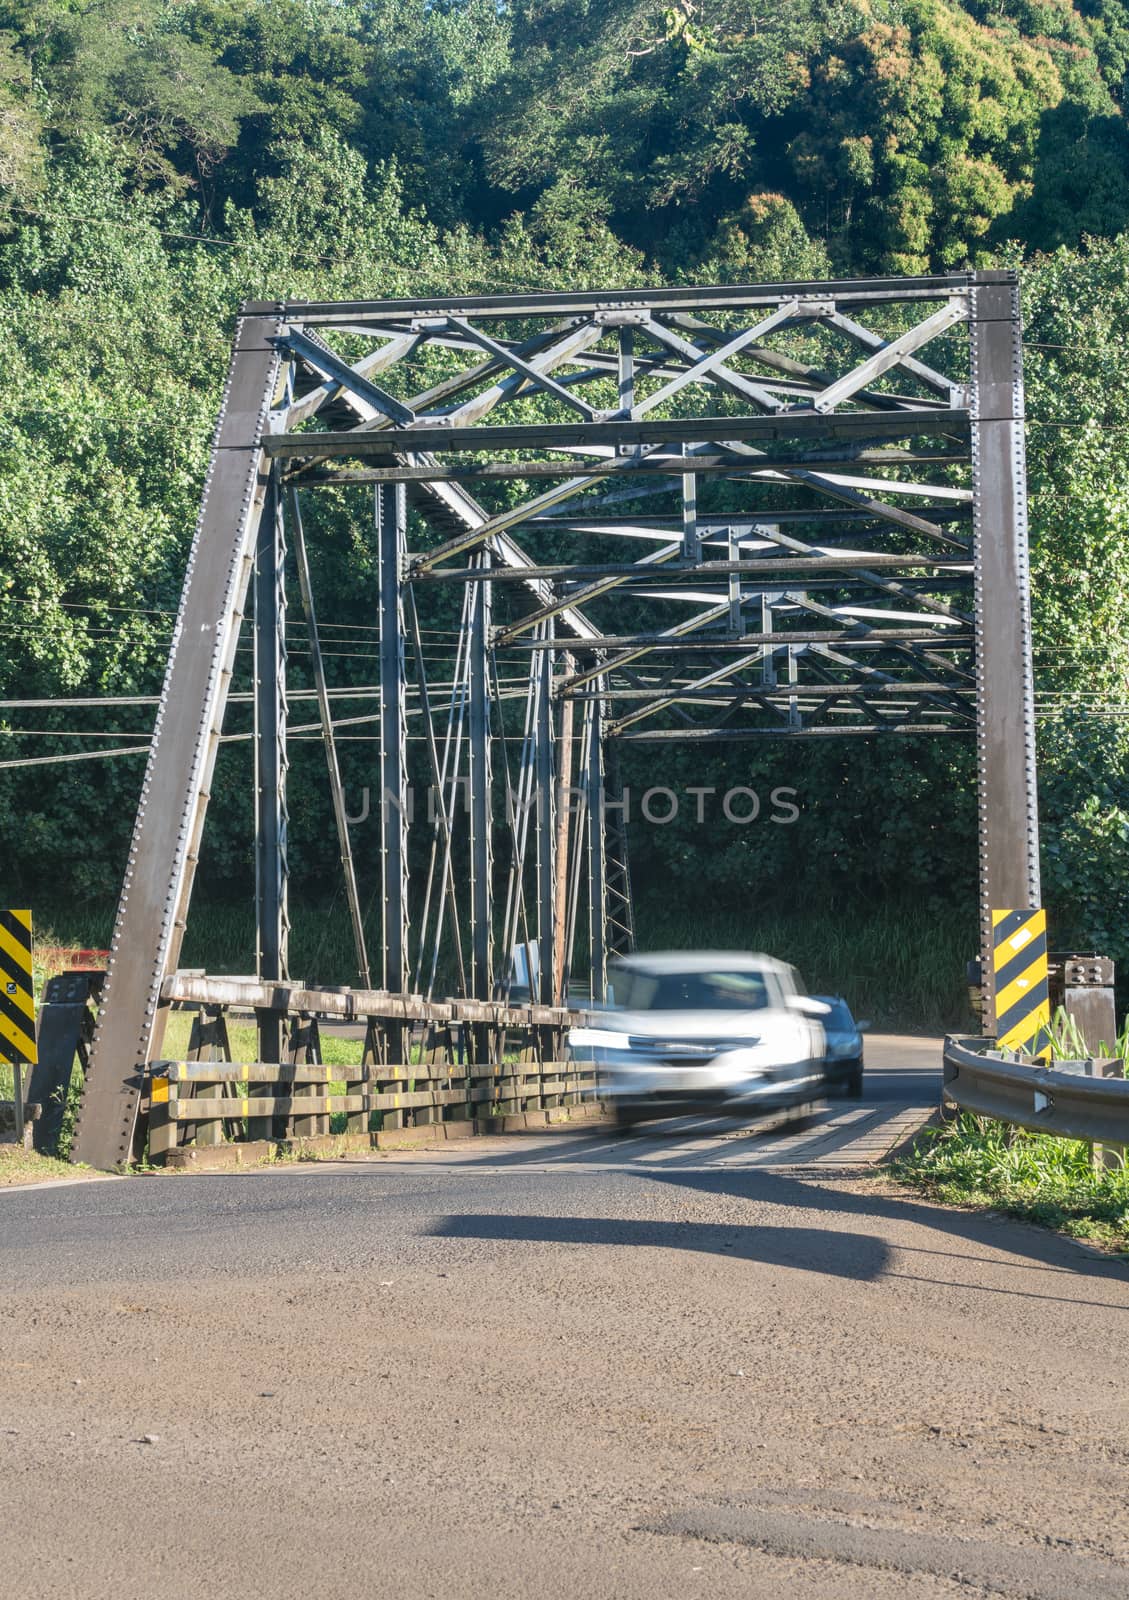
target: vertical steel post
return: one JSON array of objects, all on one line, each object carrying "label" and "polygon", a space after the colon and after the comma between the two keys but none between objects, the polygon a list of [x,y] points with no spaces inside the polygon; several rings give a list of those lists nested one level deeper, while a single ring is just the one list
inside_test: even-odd
[{"label": "vertical steel post", "polygon": [[[553,985],[554,1004],[566,1005],[571,957],[571,947],[568,937],[568,903],[570,820],[573,808],[571,790],[574,726],[574,702],[570,697],[563,700],[561,708],[558,755],[556,767],[554,924]],[[575,658],[571,652],[565,651],[562,665],[566,679],[575,671]]]},{"label": "vertical steel post", "polygon": [[[696,565],[701,562],[701,537],[698,524],[697,503],[697,475],[692,472],[682,474],[682,557],[687,564]],[[689,456],[689,446],[683,446],[683,454]]]},{"label": "vertical steel post", "polygon": [[[796,685],[799,680],[799,655],[804,646],[785,645],[787,682],[791,685]],[[790,727],[798,728],[803,724],[798,705],[797,696],[791,695],[788,702],[788,722]]]},{"label": "vertical steel post", "polygon": [[[474,998],[491,999],[493,994],[491,860],[491,791],[488,651],[493,585],[485,579],[474,584],[474,601],[471,619],[469,737],[471,893],[471,987]],[[479,564],[487,569],[492,561],[488,551],[481,552]]]},{"label": "vertical steel post", "polygon": [[1027,522],[1021,327],[1018,282],[1013,271],[975,273],[971,293],[971,431],[974,507],[981,962],[988,1028],[995,1027],[991,909],[1037,908],[1041,903]]},{"label": "vertical steel post", "polygon": [[[259,978],[281,980],[288,976],[286,741],[285,545],[282,496],[278,468],[274,467],[257,537],[252,592],[253,615],[256,968]],[[280,1012],[263,1009],[256,1013],[259,1059],[265,1063],[282,1062],[286,1020]],[[285,1132],[284,1124],[269,1117],[249,1119],[248,1132],[251,1138],[268,1138]],[[272,1092],[264,1084],[261,1093]]]},{"label": "vertical steel post", "polygon": [[604,772],[606,888],[605,943],[607,956],[629,953],[635,949],[635,924],[630,869],[628,833],[629,791],[622,785],[616,745],[604,739]]},{"label": "vertical steel post", "polygon": [[[742,606],[742,579],[740,573],[734,573],[729,576],[728,585],[729,617],[729,630],[735,635],[744,633],[744,618]],[[741,537],[732,527],[727,532],[727,558],[732,563],[741,559]]]},{"label": "vertical steel post", "polygon": [[[584,783],[588,826],[588,884],[590,971],[590,995],[593,1004],[603,1004],[607,993],[607,956],[606,933],[607,901],[607,872],[605,826],[605,792],[602,699],[599,694],[591,706],[588,720]],[[606,680],[599,678],[596,682],[597,689],[602,692]]]},{"label": "vertical steel post", "polygon": [[[761,667],[761,684],[767,687],[775,687],[777,681],[776,646],[766,644],[763,648]],[[760,611],[761,611],[760,624],[762,633],[770,635],[773,631],[774,618],[773,613],[773,601],[780,597],[776,592],[762,591]]]},{"label": "vertical steel post", "polygon": [[374,493],[378,555],[380,684],[380,768],[382,863],[383,988],[401,994],[407,985],[407,856],[408,798],[406,751],[406,693],[405,642],[401,593],[403,560],[406,544],[406,498],[403,484],[380,485]]},{"label": "vertical steel post", "polygon": [[[553,797],[553,733],[552,700],[553,650],[541,651],[538,660],[539,681],[534,736],[535,787],[536,795],[535,815],[537,856],[537,918],[539,957],[539,982],[537,998],[545,1005],[554,1004],[555,856],[555,823]],[[552,639],[554,626],[552,618],[545,621],[543,637]]]},{"label": "vertical steel post", "polygon": [[353,930],[358,973],[363,987],[371,988],[371,977],[350,837],[348,820],[318,626],[307,551],[301,517],[298,493],[296,489],[292,493],[294,551],[302,601],[306,619],[312,671],[317,695],[345,888]]},{"label": "vertical steel post", "polygon": [[634,357],[634,329],[629,323],[619,327],[618,348],[618,388],[619,406],[624,415],[631,416],[634,408],[635,400]]},{"label": "vertical steel post", "polygon": [[287,837],[286,652],[285,541],[282,498],[276,468],[272,473],[267,505],[258,530],[253,597],[254,618],[255,824],[257,974],[266,980],[288,977]]}]

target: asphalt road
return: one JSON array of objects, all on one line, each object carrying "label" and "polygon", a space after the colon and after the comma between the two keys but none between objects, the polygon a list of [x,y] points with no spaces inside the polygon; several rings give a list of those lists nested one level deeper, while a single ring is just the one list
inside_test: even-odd
[{"label": "asphalt road", "polygon": [[942,1038],[938,1036],[917,1035],[869,1034],[864,1037],[865,1095],[868,1102],[895,1102],[936,1106],[940,1095]]},{"label": "asphalt road", "polygon": [[1015,1223],[935,1208],[844,1171],[726,1165],[719,1134],[674,1131],[595,1159],[612,1141],[598,1131],[558,1139],[554,1161],[520,1138],[449,1165],[417,1155],[238,1174],[109,1180],[0,1193],[0,1589],[15,1600],[197,1596],[604,1597],[816,1597],[837,1600],[995,1595],[1056,1600],[1129,1595],[1129,1406],[1124,1375],[1129,1273],[1061,1239]]}]

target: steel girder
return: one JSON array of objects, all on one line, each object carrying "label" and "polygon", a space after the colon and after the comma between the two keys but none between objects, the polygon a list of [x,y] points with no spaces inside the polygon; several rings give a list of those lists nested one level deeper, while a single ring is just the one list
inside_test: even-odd
[{"label": "steel girder", "polygon": [[[285,516],[328,487],[358,509],[373,495],[379,595],[379,781],[382,816],[383,967],[389,987],[431,987],[456,957],[463,991],[485,999],[506,990],[510,949],[498,947],[495,883],[508,867],[504,936],[525,941],[532,992],[553,999],[586,903],[593,989],[632,925],[621,833],[609,837],[603,819],[609,741],[969,735],[978,738],[982,908],[1039,903],[1018,292],[1014,274],[960,273],[922,278],[247,307],[241,322],[143,794],[76,1146],[77,1156],[107,1166],[133,1153],[145,1067],[161,1044],[161,984],[176,964],[249,575],[255,560],[259,974],[286,977],[286,757]],[[430,867],[408,887],[410,741],[421,719],[437,805],[429,807]],[[295,519],[296,546],[339,829],[347,817],[324,678],[302,526]],[[341,834],[359,962],[367,962],[354,854]],[[517,780],[511,768],[515,710],[526,707]],[[532,841],[522,811],[536,801]]]},{"label": "steel girder", "polygon": [[73,1147],[73,1159],[106,1169],[131,1160],[138,1153],[139,1113],[147,1065],[160,1050],[167,1007],[162,998],[163,980],[178,962],[237,643],[270,474],[262,449],[283,359],[276,341],[285,325],[272,307],[240,318],[164,683],[125,875]]}]

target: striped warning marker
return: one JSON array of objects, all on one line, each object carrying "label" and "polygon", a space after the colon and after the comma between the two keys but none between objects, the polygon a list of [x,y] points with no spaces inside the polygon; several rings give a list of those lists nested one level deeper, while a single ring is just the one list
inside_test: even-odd
[{"label": "striped warning marker", "polygon": [[32,922],[30,910],[0,910],[0,1058],[10,1063],[33,1063],[37,1061],[32,963]]},{"label": "striped warning marker", "polygon": [[1046,914],[1042,909],[993,910],[993,960],[997,1046],[1045,1058],[1050,1054],[1050,1013],[1048,981]]}]

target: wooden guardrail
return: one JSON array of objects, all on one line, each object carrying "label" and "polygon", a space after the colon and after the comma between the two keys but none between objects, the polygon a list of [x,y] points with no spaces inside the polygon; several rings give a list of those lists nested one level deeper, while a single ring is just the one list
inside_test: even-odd
[{"label": "wooden guardrail", "polygon": [[[275,1144],[346,1138],[361,1145],[395,1134],[450,1137],[508,1118],[565,1116],[596,1105],[596,1079],[591,1065],[562,1061],[577,1013],[565,1008],[459,998],[431,1000],[419,995],[178,970],[162,985],[162,1001],[172,1010],[191,1013],[192,1025],[183,1060],[160,1058],[134,1070],[151,1160],[168,1161],[184,1150],[238,1144],[251,1160]],[[40,1061],[30,1087],[46,1113],[36,1128],[53,1149],[76,1054],[84,1070],[104,974],[90,971],[49,979],[40,1019]],[[350,1066],[324,1063],[322,1041],[327,1031],[355,1039],[358,1061]],[[229,1021],[255,1025],[259,1038],[233,1049]],[[280,1061],[232,1061],[233,1054],[278,1054]]]},{"label": "wooden guardrail", "polygon": [[460,1023],[518,1029],[534,1027],[567,1030],[575,1020],[575,1013],[565,1008],[469,999],[430,1000],[418,995],[398,995],[387,991],[324,987],[294,982],[264,980],[239,976],[227,977],[180,971],[165,979],[161,997],[169,1002],[203,1004],[285,1014],[309,1013],[342,1021],[363,1020],[370,1017],[405,1023],[424,1022],[433,1024]]},{"label": "wooden guardrail", "polygon": [[[327,1141],[344,1134],[363,1144],[383,1132],[402,1132],[405,1113],[414,1117],[416,1127],[457,1124],[467,1133],[511,1124],[514,1119],[596,1105],[597,1077],[594,1067],[565,1062],[544,1063],[508,1062],[479,1066],[461,1063],[392,1066],[376,1063],[344,1067],[321,1064],[161,1061],[153,1063],[149,1085],[149,1159],[160,1163],[187,1146],[203,1147],[247,1140],[255,1123],[270,1129],[268,1138],[277,1143]],[[344,1092],[334,1092],[335,1083],[343,1083]]]}]

